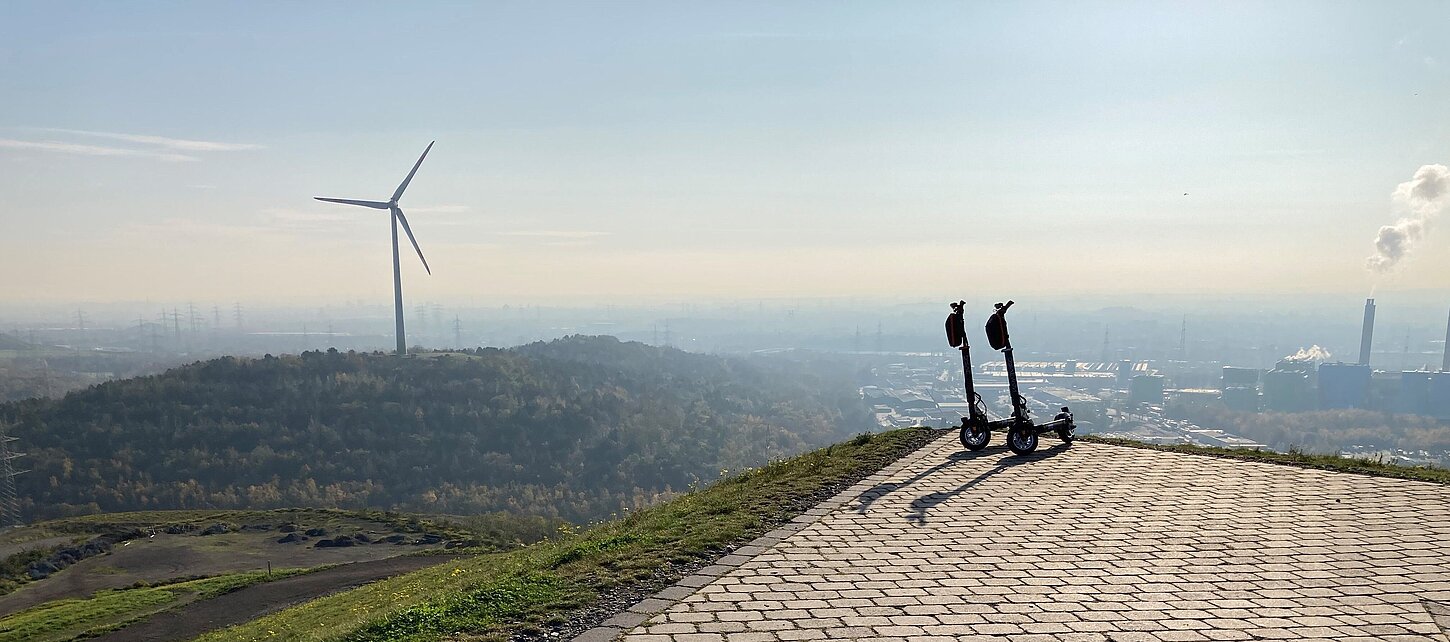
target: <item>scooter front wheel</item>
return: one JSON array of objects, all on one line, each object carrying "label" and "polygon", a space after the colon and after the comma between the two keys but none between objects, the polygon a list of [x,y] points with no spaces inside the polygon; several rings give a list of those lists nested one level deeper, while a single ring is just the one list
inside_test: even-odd
[{"label": "scooter front wheel", "polygon": [[1070,427],[1068,428],[1062,428],[1057,430],[1058,435],[1062,441],[1070,444],[1075,438],[1075,429]]},{"label": "scooter front wheel", "polygon": [[1034,428],[1030,426],[1026,426],[1018,425],[1011,428],[1007,435],[1008,448],[1018,455],[1026,455],[1034,452],[1038,444],[1038,437]]},{"label": "scooter front wheel", "polygon": [[963,447],[971,451],[980,451],[988,445],[991,439],[991,431],[983,427],[979,427],[965,426],[960,429],[959,439]]}]

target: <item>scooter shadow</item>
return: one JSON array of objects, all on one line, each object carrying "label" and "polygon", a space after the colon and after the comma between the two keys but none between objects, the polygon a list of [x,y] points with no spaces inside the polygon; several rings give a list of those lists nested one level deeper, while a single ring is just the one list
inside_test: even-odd
[{"label": "scooter shadow", "polygon": [[959,451],[953,453],[944,461],[903,481],[881,483],[863,492],[855,498],[856,505],[852,507],[858,514],[865,514],[873,502],[891,492],[904,488],[933,474],[967,460],[974,459],[984,453],[980,452]]},{"label": "scooter shadow", "polygon": [[[1013,467],[1037,462],[1054,457],[1069,450],[1070,444],[1063,442],[1044,449],[1040,449],[1030,454],[1005,457],[1001,459],[999,464],[950,491],[937,491],[917,498],[911,505],[912,512],[906,519],[916,525],[925,525],[928,513],[934,508],[964,493],[976,485],[995,475],[999,474]],[[998,448],[987,448],[974,454],[981,455],[994,450],[1003,451],[1007,450],[1005,445]]]}]

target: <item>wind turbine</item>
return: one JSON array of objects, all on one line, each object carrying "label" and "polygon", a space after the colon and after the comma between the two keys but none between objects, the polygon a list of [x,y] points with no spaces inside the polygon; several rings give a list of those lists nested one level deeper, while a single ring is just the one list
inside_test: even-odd
[{"label": "wind turbine", "polygon": [[406,177],[398,187],[388,201],[377,201],[316,197],[316,200],[390,211],[392,238],[392,254],[397,352],[400,356],[406,354],[406,347],[398,239],[398,227],[400,222],[429,276],[431,271],[403,212],[399,206],[399,201],[436,140],[429,144]]}]

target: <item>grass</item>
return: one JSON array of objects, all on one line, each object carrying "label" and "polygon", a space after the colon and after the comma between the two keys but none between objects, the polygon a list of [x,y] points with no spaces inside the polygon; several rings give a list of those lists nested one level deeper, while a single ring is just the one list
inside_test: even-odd
[{"label": "grass", "polygon": [[[292,521],[307,527],[327,527],[330,531],[351,529],[361,526],[385,528],[404,533],[435,533],[447,540],[462,542],[479,550],[495,551],[508,550],[544,537],[538,525],[519,521],[468,521],[391,512],[301,508],[267,510],[175,510],[108,513],[55,519],[0,532],[0,545],[17,545],[56,536],[68,537],[69,542],[37,547],[0,559],[0,595],[5,595],[32,581],[26,573],[27,566],[32,562],[46,558],[63,547],[83,542],[98,534],[165,528],[174,525],[190,525],[199,529],[218,523],[225,523],[235,527],[242,524],[279,524]],[[189,540],[192,547],[202,550],[223,549],[234,544],[234,538],[223,535]],[[521,525],[519,529],[512,528],[515,522]],[[436,552],[436,548],[418,553]]]},{"label": "grass", "polygon": [[858,437],[847,442],[738,474],[660,505],[578,532],[564,531],[558,538],[513,551],[464,558],[316,600],[248,623],[202,636],[197,642],[269,640],[349,641],[505,640],[515,634],[537,632],[551,624],[563,622],[568,612],[590,605],[601,593],[624,587],[648,587],[672,580],[687,566],[704,563],[802,513],[847,483],[877,470],[929,440],[936,433],[927,429],[906,429]]},{"label": "grass", "polygon": [[1450,483],[1450,470],[1424,466],[1406,466],[1376,460],[1340,457],[1336,454],[1313,454],[1292,450],[1286,453],[1247,448],[1231,448],[1185,445],[1158,445],[1125,439],[1088,436],[1078,437],[1083,441],[1162,451],[1211,456],[1250,461],[1254,461],[1376,476],[1437,483]]},{"label": "grass", "polygon": [[390,527],[402,532],[434,532],[451,539],[470,539],[475,534],[462,525],[451,520],[411,514],[380,511],[348,510],[317,508],[284,508],[267,510],[172,510],[105,513],[56,519],[36,524],[32,527],[51,532],[97,533],[180,524],[191,524],[203,527],[216,523],[247,524],[294,522],[322,525],[345,521],[366,521]]},{"label": "grass", "polygon": [[44,642],[95,636],[158,612],[194,600],[210,599],[254,584],[282,578],[317,569],[283,569],[268,574],[260,571],[181,581],[158,586],[139,586],[125,589],[101,591],[86,599],[67,599],[51,601],[0,619],[0,642]]}]

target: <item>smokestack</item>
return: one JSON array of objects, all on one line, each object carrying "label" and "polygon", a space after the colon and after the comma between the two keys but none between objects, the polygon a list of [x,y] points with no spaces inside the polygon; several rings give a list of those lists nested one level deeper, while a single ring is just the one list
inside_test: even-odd
[{"label": "smokestack", "polygon": [[1443,352],[1441,372],[1450,372],[1450,321],[1447,321],[1446,340]]},{"label": "smokestack", "polygon": [[1369,365],[1371,349],[1375,315],[1375,304],[1373,298],[1368,298],[1365,303],[1360,352],[1359,363],[1363,365]]}]

